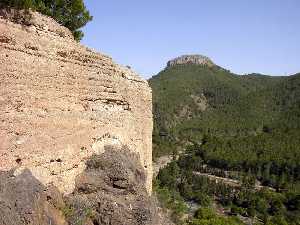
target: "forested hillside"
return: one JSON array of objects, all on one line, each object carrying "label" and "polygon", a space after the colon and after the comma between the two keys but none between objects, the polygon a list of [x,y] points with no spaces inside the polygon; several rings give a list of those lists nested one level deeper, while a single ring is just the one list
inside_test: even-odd
[{"label": "forested hillside", "polygon": [[[178,65],[166,69],[149,80],[153,91],[154,116],[155,120],[154,133],[155,155],[160,155],[167,151],[172,152],[174,148],[169,148],[163,145],[184,144],[192,142],[201,142],[204,136],[213,136],[224,140],[240,138],[245,142],[249,138],[254,139],[258,142],[265,142],[270,138],[286,150],[296,149],[297,145],[297,138],[291,138],[299,134],[300,126],[300,74],[287,77],[273,77],[256,74],[244,75],[242,76],[233,74],[228,71],[216,66],[210,67],[199,65]],[[285,138],[291,139],[288,142]]]},{"label": "forested hillside", "polygon": [[[154,124],[153,145],[155,158],[169,153],[180,158],[159,172],[157,183],[157,188],[159,193],[166,191],[171,195],[175,195],[183,201],[195,201],[204,206],[211,205],[207,203],[205,199],[212,199],[223,207],[227,207],[238,214],[253,218],[258,216],[257,222],[268,224],[299,224],[300,206],[300,80],[300,74],[284,77],[263,75],[259,74],[237,75],[216,65],[210,66],[204,65],[187,64],[168,67],[148,81],[153,89]],[[217,184],[201,174],[235,179],[242,184],[238,187],[229,187],[221,182]],[[262,211],[254,207],[256,201],[264,201],[265,209]],[[255,183],[271,189],[253,191]],[[273,201],[277,202],[281,210],[274,211]]]}]

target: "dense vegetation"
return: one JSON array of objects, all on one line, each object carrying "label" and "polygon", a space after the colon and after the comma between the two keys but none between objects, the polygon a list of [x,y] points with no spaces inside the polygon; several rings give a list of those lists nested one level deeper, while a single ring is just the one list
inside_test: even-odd
[{"label": "dense vegetation", "polygon": [[[173,154],[175,159],[179,155],[179,159],[173,162],[159,173],[155,186],[158,193],[163,202],[167,202],[166,207],[170,204],[172,212],[178,210],[184,215],[187,211],[184,207],[186,203],[195,202],[202,208],[207,207],[216,210],[216,206],[224,208],[227,216],[237,215],[249,218],[258,223],[269,224],[299,224],[300,206],[300,80],[300,74],[287,77],[274,77],[257,74],[239,76],[217,66],[189,65],[179,65],[167,68],[149,81],[153,91],[154,123],[153,144],[155,157],[167,154]],[[213,222],[215,217],[205,221],[195,215],[197,223],[190,222],[190,224],[226,224],[225,221]],[[217,182],[207,174],[237,181],[236,185],[224,182]],[[170,198],[166,201],[166,196],[175,196]]]},{"label": "dense vegetation", "polygon": [[[219,67],[209,67],[197,65],[179,65],[166,69],[149,80],[151,86],[153,90],[154,118],[154,152],[155,156],[174,151],[174,146],[182,145],[191,142],[200,142],[205,135],[213,136],[225,139],[243,138],[245,142],[249,138],[260,139],[266,149],[260,151],[292,152],[296,154],[298,141],[296,137],[300,135],[300,74],[288,77],[274,77],[255,74],[241,76],[235,75]],[[272,136],[279,137],[278,146],[269,148],[267,140],[276,140]]]},{"label": "dense vegetation", "polygon": [[83,0],[1,0],[0,7],[7,7],[12,8],[23,9],[27,10],[30,9],[35,10],[41,13],[49,16],[55,19],[59,23],[64,26],[70,29],[73,34],[75,39],[79,41],[83,36],[83,32],[79,29],[86,25],[92,18],[89,13],[84,4]]},{"label": "dense vegetation", "polygon": [[[163,202],[164,206],[172,211],[172,216],[175,222],[179,224],[185,222],[183,215],[188,212],[187,205],[190,203],[197,204],[199,208],[194,214],[194,216],[187,220],[187,224],[199,225],[202,224],[243,224],[236,216],[249,219],[254,223],[259,224],[281,224],[300,224],[300,180],[285,183],[285,189],[275,189],[268,186],[257,185],[257,182],[262,179],[269,179],[269,173],[265,171],[260,175],[254,172],[243,172],[244,169],[224,173],[224,171],[209,167],[203,153],[206,151],[204,146],[191,146],[184,154],[180,155],[179,159],[173,161],[166,167],[159,172],[155,185],[155,189],[158,194],[159,199]],[[238,179],[236,183],[221,181],[217,179],[213,179],[205,174],[215,174],[221,177],[228,177]],[[218,216],[215,212],[209,217],[199,214],[199,210],[219,211],[223,211]],[[280,187],[284,183],[279,176],[273,175],[275,184]]]}]

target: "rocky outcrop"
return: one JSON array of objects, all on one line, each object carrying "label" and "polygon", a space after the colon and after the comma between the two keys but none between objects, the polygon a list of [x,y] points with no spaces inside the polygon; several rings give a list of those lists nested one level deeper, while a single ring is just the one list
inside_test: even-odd
[{"label": "rocky outcrop", "polygon": [[76,225],[80,224],[85,225],[158,225],[167,225],[172,223],[164,218],[161,209],[156,206],[156,202],[148,195],[144,185],[145,181],[145,176],[144,169],[140,164],[139,155],[132,153],[124,146],[121,150],[111,147],[106,147],[104,153],[100,155],[94,155],[87,160],[85,171],[77,176],[76,181],[75,190],[71,194],[64,196],[54,187],[47,187],[42,184],[27,170],[16,176],[12,172],[0,173],[0,225],[21,225],[25,224],[40,225]]},{"label": "rocky outcrop", "polygon": [[27,170],[43,185],[47,186],[51,184],[55,186],[65,195],[74,192],[76,177],[86,169],[86,161],[93,155],[103,153],[106,145],[113,145],[115,149],[121,149],[123,145],[127,145],[128,150],[138,154],[140,163],[145,171],[145,183],[147,190],[151,193],[152,169],[152,127],[151,90],[146,82],[128,68],[115,64],[110,57],[95,52],[74,41],[69,30],[60,26],[50,18],[33,13],[27,18],[3,10],[0,13],[0,163],[0,170],[8,171],[15,167],[14,176],[19,177]]},{"label": "rocky outcrop", "polygon": [[[87,210],[89,210],[93,224],[114,225],[163,225],[167,225],[171,223],[165,219],[153,198],[149,197],[143,184],[145,181],[145,175],[139,162],[138,155],[132,154],[125,147],[120,151],[108,147],[103,155],[93,156],[87,163],[87,169],[82,175],[77,178],[76,183],[76,188],[73,194],[68,197],[68,204],[74,211],[73,215],[84,215]],[[74,222],[74,217],[70,217],[69,221]]]},{"label": "rocky outcrop", "polygon": [[3,225],[24,225],[22,224],[43,225],[51,224],[54,225],[67,225],[67,222],[63,212],[66,207],[63,197],[54,186],[49,186],[47,187],[42,184],[33,176],[29,170],[25,170],[17,176],[13,176],[13,171],[3,172],[0,173],[0,224]]},{"label": "rocky outcrop", "polygon": [[211,59],[205,56],[201,55],[185,55],[178,57],[169,61],[168,60],[167,67],[171,67],[176,65],[189,64],[195,64],[200,65],[213,66],[214,64]]}]

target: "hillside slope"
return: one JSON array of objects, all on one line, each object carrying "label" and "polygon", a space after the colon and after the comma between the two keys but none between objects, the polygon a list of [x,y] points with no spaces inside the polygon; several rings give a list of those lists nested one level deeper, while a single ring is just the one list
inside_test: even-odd
[{"label": "hillside slope", "polygon": [[154,118],[155,118],[154,134],[155,154],[160,154],[167,148],[159,148],[158,145],[174,143],[178,143],[184,144],[190,141],[201,142],[204,135],[211,135],[219,137],[250,137],[264,134],[265,133],[276,133],[285,130],[300,130],[300,74],[287,77],[275,77],[256,74],[244,75],[245,76],[236,75],[224,69],[217,66],[210,67],[203,65],[185,64],[187,65],[177,65],[167,68],[149,80],[153,93]]},{"label": "hillside slope", "polygon": [[148,80],[153,91],[154,126],[153,141],[154,156],[157,158],[163,155],[173,155],[173,160],[159,171],[155,184],[155,189],[164,206],[171,210],[174,221],[180,224],[185,213],[190,213],[192,219],[187,223],[193,225],[210,224],[299,224],[300,220],[300,86],[300,74],[293,75],[288,77],[269,76],[257,74],[243,75],[236,75],[208,61],[189,59],[187,55],[174,59],[162,72]]}]

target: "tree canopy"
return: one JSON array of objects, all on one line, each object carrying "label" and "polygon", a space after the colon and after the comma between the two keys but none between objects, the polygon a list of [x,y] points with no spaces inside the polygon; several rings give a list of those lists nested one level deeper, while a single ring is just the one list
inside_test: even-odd
[{"label": "tree canopy", "polygon": [[[210,67],[202,65],[187,64],[168,67],[149,80],[153,95],[153,114],[154,118],[153,149],[154,157],[159,157],[166,154],[173,155],[173,161],[159,171],[154,187],[160,201],[168,203],[162,205],[176,214],[184,207],[178,207],[177,202],[188,206],[187,213],[192,213],[195,206],[199,208],[195,215],[187,221],[187,225],[234,224],[240,224],[236,217],[243,218],[258,224],[273,225],[300,224],[300,138],[300,73],[287,77],[274,77],[255,74],[239,76],[217,66]],[[169,197],[174,195],[177,199]]]},{"label": "tree canopy", "polygon": [[0,7],[5,7],[21,9],[29,9],[34,10],[51,17],[55,19],[58,23],[70,29],[74,36],[77,41],[81,40],[84,34],[80,29],[93,19],[89,12],[86,8],[83,0],[1,0]]}]

